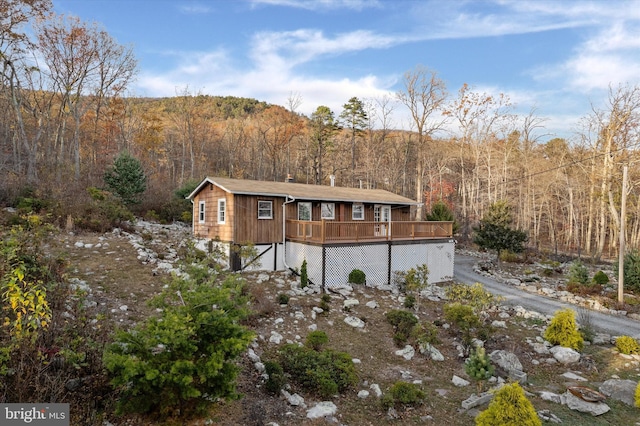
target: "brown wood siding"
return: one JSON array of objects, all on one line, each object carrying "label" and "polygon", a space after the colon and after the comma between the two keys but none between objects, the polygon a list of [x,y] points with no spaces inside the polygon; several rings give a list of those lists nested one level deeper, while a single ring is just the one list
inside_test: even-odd
[{"label": "brown wood siding", "polygon": [[[193,221],[194,235],[201,238],[216,239],[226,242],[231,242],[233,234],[233,195],[228,193],[217,187],[210,184],[203,188],[194,198],[193,214],[194,216]],[[222,198],[226,199],[226,213],[225,224],[218,224],[218,200]],[[199,223],[199,205],[200,201],[205,201],[205,223]]]},{"label": "brown wood siding", "polygon": [[[260,244],[282,242],[283,238],[283,230],[282,209],[283,199],[276,197],[245,195],[235,195],[235,204],[234,208],[235,216],[235,229],[234,242],[242,244],[242,243],[251,242],[255,244]],[[272,201],[272,219],[258,219],[258,201]]]}]

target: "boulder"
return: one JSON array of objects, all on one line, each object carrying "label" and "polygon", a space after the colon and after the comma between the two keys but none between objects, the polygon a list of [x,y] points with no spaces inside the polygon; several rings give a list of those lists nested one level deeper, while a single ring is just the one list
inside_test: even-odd
[{"label": "boulder", "polygon": [[499,367],[506,372],[509,378],[522,382],[526,381],[527,377],[523,370],[522,364],[514,353],[502,350],[496,350],[491,353],[489,357],[493,363],[494,363]]},{"label": "boulder", "polygon": [[415,349],[410,345],[406,345],[405,348],[396,351],[395,354],[399,356],[401,356],[407,360],[411,360],[415,355]]},{"label": "boulder", "polygon": [[306,417],[310,419],[316,419],[329,416],[333,416],[337,411],[337,406],[333,402],[329,401],[322,401],[317,404],[313,407],[307,411]]},{"label": "boulder", "polygon": [[470,382],[458,376],[454,375],[452,378],[452,382],[455,386],[462,387],[469,386],[470,384]]},{"label": "boulder", "polygon": [[599,388],[600,392],[613,399],[623,402],[628,405],[634,406],[634,398],[636,387],[639,385],[633,380],[609,379],[604,382]]},{"label": "boulder", "polygon": [[563,364],[570,364],[578,362],[580,359],[580,353],[570,348],[559,346],[553,346],[550,350],[554,358],[559,362]]},{"label": "boulder", "polygon": [[423,354],[429,356],[432,360],[437,361],[444,361],[445,359],[441,352],[436,348],[432,345],[428,343],[424,343],[419,345],[419,351]]},{"label": "boulder", "polygon": [[349,316],[344,319],[345,323],[355,328],[364,328],[365,324],[361,319],[353,316]]},{"label": "boulder", "polygon": [[598,416],[610,411],[610,407],[603,402],[588,402],[578,397],[567,391],[565,394],[561,395],[563,404],[569,408],[576,411],[592,414],[590,415],[594,416]]}]

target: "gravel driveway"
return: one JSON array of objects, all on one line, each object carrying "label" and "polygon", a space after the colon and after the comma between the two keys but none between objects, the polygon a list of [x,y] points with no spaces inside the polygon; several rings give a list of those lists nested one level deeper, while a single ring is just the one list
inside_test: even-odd
[{"label": "gravel driveway", "polygon": [[[479,260],[471,256],[456,254],[455,259],[454,276],[458,281],[468,284],[479,282],[489,291],[495,294],[503,296],[508,304],[522,306],[527,309],[549,315],[553,315],[558,309],[569,308],[577,309],[576,307],[566,302],[527,292],[516,287],[505,284],[474,272],[473,266]],[[593,327],[600,331],[616,336],[627,335],[640,339],[640,322],[624,316],[615,316],[596,311],[591,311],[591,320]]]}]

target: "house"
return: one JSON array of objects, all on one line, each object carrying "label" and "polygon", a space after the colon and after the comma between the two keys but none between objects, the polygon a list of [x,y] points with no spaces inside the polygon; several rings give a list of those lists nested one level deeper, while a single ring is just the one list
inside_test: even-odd
[{"label": "house", "polygon": [[[229,256],[231,269],[298,270],[306,259],[309,279],[324,288],[344,284],[353,269],[359,269],[366,273],[367,285],[388,285],[392,283],[396,271],[405,271],[423,264],[429,266],[429,283],[445,281],[453,277],[454,245],[451,222],[411,221],[412,213],[417,205],[415,201],[381,189],[362,189],[283,182],[254,181],[207,176],[188,197],[193,203],[193,233],[202,243],[203,247],[219,244]],[[252,243],[258,251],[258,257],[241,263],[237,248]]]}]

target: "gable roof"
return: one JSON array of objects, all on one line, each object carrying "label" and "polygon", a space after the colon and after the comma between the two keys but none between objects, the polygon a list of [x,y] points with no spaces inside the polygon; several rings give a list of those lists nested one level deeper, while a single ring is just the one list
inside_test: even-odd
[{"label": "gable roof", "polygon": [[211,183],[232,194],[285,197],[289,196],[299,200],[338,201],[405,205],[413,205],[417,204],[414,200],[380,189],[365,189],[295,183],[266,181],[246,180],[215,177],[206,177],[187,198],[192,199],[206,184]]}]

